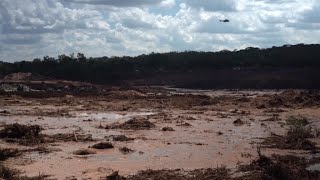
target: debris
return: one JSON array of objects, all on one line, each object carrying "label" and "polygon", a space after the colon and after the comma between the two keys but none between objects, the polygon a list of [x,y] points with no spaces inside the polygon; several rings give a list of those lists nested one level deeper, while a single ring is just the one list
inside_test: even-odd
[{"label": "debris", "polygon": [[176,126],[183,126],[188,127],[193,126],[191,124],[186,122],[184,124],[183,121],[181,121],[179,125]]},{"label": "debris", "polygon": [[126,147],[119,148],[119,150],[124,154],[126,154],[134,152],[135,151]]},{"label": "debris", "polygon": [[108,180],[124,180],[127,178],[125,178],[121,176],[120,176],[118,171],[113,172],[111,175],[110,175],[105,178]]},{"label": "debris", "polygon": [[315,180],[320,178],[320,172],[316,171],[312,172],[307,170],[306,169],[309,163],[306,159],[290,155],[282,156],[278,155],[274,155],[270,158],[264,155],[261,155],[259,151],[259,157],[248,165],[243,165],[239,166],[239,171],[246,172],[244,176],[238,178],[241,180],[244,179],[283,179],[287,180],[296,179],[313,179]]},{"label": "debris", "polygon": [[287,112],[285,110],[278,108],[270,108],[272,109],[267,109],[262,112],[269,113],[278,113]]},{"label": "debris", "polygon": [[87,142],[94,141],[91,134],[84,135],[78,134],[57,134],[48,136],[50,138],[54,140],[61,141],[66,141],[64,142],[70,141],[83,142]]},{"label": "debris", "polygon": [[4,149],[0,148],[0,161],[3,161],[11,157],[16,157],[20,155],[21,153],[16,149]]},{"label": "debris", "polygon": [[6,110],[0,110],[0,113],[3,114],[9,114],[10,112]]},{"label": "debris", "polygon": [[171,170],[163,169],[165,170],[153,170],[149,169],[149,170],[140,171],[135,175],[131,175],[125,178],[128,180],[139,180],[143,179],[158,180],[166,179],[171,180],[176,180],[174,179],[181,180],[210,180],[227,179],[225,180],[231,179],[230,170],[225,167],[226,166],[222,166],[214,169],[208,168],[210,169],[198,169],[190,171],[186,171],[181,169]]},{"label": "debris", "polygon": [[105,138],[109,138],[109,137],[113,139],[113,141],[122,141],[120,142],[126,141],[130,141],[135,139],[133,138],[128,138],[127,136],[123,135],[112,135],[108,137]]},{"label": "debris", "polygon": [[26,92],[35,91],[33,90],[28,86],[23,84],[22,84],[1,84],[0,87],[0,92]]},{"label": "debris", "polygon": [[283,107],[302,106],[312,106],[319,105],[320,103],[320,93],[317,91],[311,91],[291,90],[287,90],[279,94],[273,95],[269,101],[268,102],[269,106],[274,107]]},{"label": "debris", "polygon": [[173,131],[175,130],[171,127],[164,127],[163,126],[162,131]]},{"label": "debris", "polygon": [[261,103],[260,103],[256,105],[257,109],[263,109],[267,108],[265,104]]},{"label": "debris", "polygon": [[149,121],[144,119],[139,119],[133,118],[122,124],[115,124],[107,126],[106,125],[106,129],[123,129],[130,130],[128,129],[135,130],[147,130],[155,127],[155,125]]},{"label": "debris", "polygon": [[223,135],[223,134],[220,130],[219,132],[218,130],[217,135]]},{"label": "debris", "polygon": [[266,145],[267,147],[274,148],[284,149],[303,150],[316,150],[317,148],[314,143],[307,139],[315,136],[312,133],[311,127],[307,127],[300,125],[302,124],[299,125],[295,124],[297,125],[291,126],[289,130],[285,136],[273,135],[270,137],[266,138],[264,142],[262,144]]},{"label": "debris", "polygon": [[41,127],[37,125],[23,125],[16,123],[15,124],[7,125],[5,125],[4,130],[3,128],[0,132],[0,137],[3,138],[28,138],[26,139],[38,137],[41,131]]},{"label": "debris", "polygon": [[110,149],[115,147],[109,142],[101,142],[92,146],[91,147],[91,148],[98,149]]},{"label": "debris", "polygon": [[273,121],[281,121],[281,119],[277,116],[272,116],[272,117],[262,120],[262,122]]},{"label": "debris", "polygon": [[235,120],[233,123],[235,126],[240,126],[244,124],[244,122],[240,119]]},{"label": "debris", "polygon": [[75,155],[79,155],[84,156],[85,155],[96,154],[96,152],[91,150],[85,149],[79,149],[81,150],[77,150],[72,153]]},{"label": "debris", "polygon": [[15,179],[15,177],[18,173],[18,171],[10,169],[1,164],[0,165],[0,176],[1,178],[10,180]]}]

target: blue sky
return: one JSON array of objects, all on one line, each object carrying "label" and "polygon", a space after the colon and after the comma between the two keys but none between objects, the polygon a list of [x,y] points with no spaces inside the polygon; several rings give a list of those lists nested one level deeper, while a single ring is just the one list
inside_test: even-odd
[{"label": "blue sky", "polygon": [[[81,52],[88,56],[120,56],[127,55],[132,56],[154,52],[183,51],[187,50],[206,51],[216,51],[226,49],[232,50],[253,46],[262,48],[287,44],[308,43],[320,43],[320,0],[0,0],[0,61],[8,61],[29,60],[47,55],[55,57],[60,54],[67,54]],[[229,18],[231,23],[220,23],[219,19]]]}]

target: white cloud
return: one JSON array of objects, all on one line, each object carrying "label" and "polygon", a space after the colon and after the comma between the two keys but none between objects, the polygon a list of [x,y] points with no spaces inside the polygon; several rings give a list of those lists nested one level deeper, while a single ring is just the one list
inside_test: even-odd
[{"label": "white cloud", "polygon": [[158,5],[162,3],[166,4],[170,4],[170,0],[169,1],[167,0],[64,0],[67,2],[84,4],[103,5],[113,6],[122,7],[134,7],[150,5]]},{"label": "white cloud", "polygon": [[238,1],[234,0],[183,0],[183,2],[184,2],[190,6],[194,8],[198,8],[203,9],[207,11],[236,11],[236,2]]},{"label": "white cloud", "polygon": [[[292,43],[320,43],[320,20],[320,7],[316,0],[211,0],[108,0],[14,0],[0,0],[0,60],[9,61],[26,59],[27,60],[47,55],[56,56],[63,53],[67,54],[81,52],[89,56],[97,56],[136,55],[144,53],[157,52],[192,50],[206,51],[244,48],[248,46],[266,47]],[[231,23],[221,23],[218,19],[229,19]],[[158,13],[162,9],[167,13]]]}]

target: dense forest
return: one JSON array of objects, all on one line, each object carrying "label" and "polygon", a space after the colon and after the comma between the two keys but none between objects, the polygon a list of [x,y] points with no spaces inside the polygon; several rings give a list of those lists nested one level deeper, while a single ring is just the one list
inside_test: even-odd
[{"label": "dense forest", "polygon": [[[232,73],[235,71],[245,72],[260,71],[264,74],[281,70],[283,72],[275,77],[282,77],[289,74],[293,71],[285,72],[289,69],[300,69],[300,70],[293,73],[298,77],[301,69],[311,69],[307,71],[312,74],[312,78],[318,78],[318,74],[314,75],[320,67],[320,45],[316,44],[307,45],[301,44],[296,45],[285,45],[281,47],[275,47],[264,49],[250,47],[242,50],[237,50],[231,51],[225,50],[217,52],[197,52],[193,51],[160,53],[154,53],[132,57],[125,56],[121,57],[108,57],[88,58],[82,53],[67,55],[60,55],[56,58],[46,56],[41,59],[37,58],[32,61],[24,61],[12,63],[0,62],[0,75],[2,76],[16,72],[29,72],[36,74],[62,79],[84,81],[107,84],[116,83],[132,80],[145,79],[141,84],[177,84],[175,79],[188,78],[186,74],[193,77],[196,76],[203,80],[207,80],[201,84],[198,80],[198,85],[202,86],[210,81],[207,76],[222,76],[214,73],[224,71],[223,76],[229,76],[226,70],[230,73],[230,77],[240,75]],[[157,81],[163,81],[156,83],[154,79],[152,83],[146,79],[156,77]],[[183,80],[184,84],[189,80]],[[232,81],[237,81],[233,77]],[[222,77],[219,79],[226,79]],[[189,82],[187,84],[194,83]]]}]

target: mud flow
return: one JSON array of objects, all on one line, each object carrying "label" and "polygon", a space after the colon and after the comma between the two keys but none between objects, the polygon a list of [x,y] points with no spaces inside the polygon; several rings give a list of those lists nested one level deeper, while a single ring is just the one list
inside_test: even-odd
[{"label": "mud flow", "polygon": [[[19,86],[21,90],[2,91],[0,101],[0,137],[1,141],[0,154],[0,172],[8,179],[30,178],[47,179],[265,179],[309,179],[318,179],[320,170],[319,147],[320,123],[319,92],[287,90],[283,91],[269,90],[252,91],[248,90],[205,90],[207,91],[158,87],[137,87],[127,88],[103,87],[71,82],[66,82],[62,88],[60,83],[42,82],[39,90],[39,82],[30,82]],[[4,87],[15,86],[11,83]],[[68,91],[72,87],[73,91]]]}]

